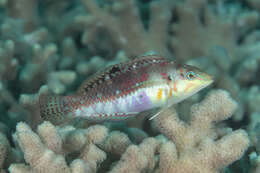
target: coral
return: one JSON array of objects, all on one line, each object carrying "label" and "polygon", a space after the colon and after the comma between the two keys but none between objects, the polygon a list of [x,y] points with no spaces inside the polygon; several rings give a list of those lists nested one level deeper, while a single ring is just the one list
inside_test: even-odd
[{"label": "coral", "polygon": [[[32,0],[22,0],[20,1],[8,0],[7,7],[7,12],[10,17],[16,18],[24,20],[25,24],[25,28],[24,29],[29,31],[33,29],[36,27],[38,19],[38,12],[37,8],[38,4],[38,1]],[[25,9],[27,10],[24,10]]]},{"label": "coral", "polygon": [[[230,54],[229,58],[233,61],[238,61],[244,53],[239,52],[241,49],[237,43],[237,40],[243,30],[247,31],[251,29],[250,28],[255,26],[259,17],[258,13],[253,11],[251,12],[241,10],[238,5],[234,7],[237,4],[232,4],[232,6],[225,4],[221,0],[216,7],[212,7],[207,0],[200,0],[196,1],[188,0],[178,3],[176,6],[176,10],[179,17],[179,22],[173,24],[172,27],[173,31],[176,35],[176,37],[173,37],[171,44],[175,52],[177,57],[181,60],[188,59],[194,57],[206,56],[209,55],[211,48],[215,46],[221,46],[227,49],[228,53]],[[196,40],[195,42],[190,41],[190,37]],[[182,49],[184,46],[186,49]],[[190,51],[185,51],[187,49]]]},{"label": "coral", "polygon": [[76,73],[73,71],[68,71],[63,70],[65,71],[53,72],[51,72],[48,76],[48,88],[55,94],[62,94],[64,93],[66,89],[66,85],[70,85],[71,84],[75,81],[76,77]]},{"label": "coral", "polygon": [[[98,162],[105,160],[105,154],[93,144],[101,142],[105,138],[107,133],[107,129],[102,126],[94,126],[89,128],[85,130],[77,130],[72,127],[68,126],[58,130],[57,128],[48,122],[45,122],[38,127],[38,132],[39,136],[31,130],[27,124],[23,123],[19,123],[17,126],[17,130],[13,138],[18,142],[19,146],[24,153],[25,161],[31,166],[27,166],[22,164],[12,164],[9,168],[10,172],[75,172],[85,172],[90,170],[95,172]],[[82,150],[80,153],[79,159],[76,159],[71,162],[70,166],[67,165],[65,158],[62,154],[68,152],[72,152],[71,150],[77,151]],[[76,146],[72,149],[71,146]]]},{"label": "coral", "polygon": [[[246,138],[244,131],[233,131],[228,126],[237,129],[243,127],[248,132],[250,139],[250,149],[241,160],[250,171],[259,172],[259,103],[260,93],[258,76],[260,71],[260,39],[259,24],[260,5],[259,0],[232,1],[222,0],[174,0],[78,0],[74,1],[58,0],[54,1],[48,0],[0,0],[0,137],[1,158],[0,163],[1,171],[6,173],[8,168],[14,172],[25,170],[32,172],[41,168],[28,160],[23,160],[22,153],[29,159],[27,147],[23,148],[18,144],[26,144],[21,140],[24,133],[19,131],[20,127],[31,135],[35,145],[46,154],[45,161],[47,156],[52,156],[70,172],[121,171],[129,167],[126,161],[132,164],[132,171],[153,172],[158,172],[164,168],[157,168],[163,163],[170,164],[170,159],[174,159],[174,166],[170,166],[170,170],[181,165],[187,156],[195,158],[186,160],[201,167],[213,165],[212,153],[218,154],[220,148],[225,150],[241,136],[241,145],[235,145],[232,149],[240,148],[241,152],[245,150],[242,145]],[[237,109],[228,121],[221,122],[230,116],[233,108],[229,106],[230,112],[224,115],[220,106],[218,111],[212,109],[211,116],[195,113],[203,105],[205,100],[197,106],[193,106],[191,115],[188,113],[190,106],[200,101],[206,90],[177,105],[176,110],[184,121],[191,119],[187,124],[178,119],[175,110],[168,110],[151,123],[145,119],[150,112],[142,114],[135,120],[117,125],[105,123],[106,128],[110,130],[91,142],[88,141],[92,126],[87,121],[78,121],[62,126],[55,126],[47,122],[42,123],[37,105],[39,94],[57,94],[68,95],[75,92],[78,86],[91,75],[109,65],[125,61],[151,50],[155,51],[168,58],[196,66],[206,71],[214,76],[216,82],[210,87],[226,89],[238,104]],[[238,172],[240,164],[229,164],[240,157],[240,153],[234,151],[231,160],[215,160],[216,165],[214,171],[219,171],[219,168],[229,165],[229,172]],[[166,121],[156,131],[157,120]],[[149,155],[144,153],[146,145],[151,147]],[[214,112],[220,119],[215,119],[218,125],[213,125]],[[179,128],[184,129],[185,133],[171,132]],[[207,123],[198,123],[195,117],[199,118]],[[200,160],[203,153],[209,160]],[[134,165],[136,157],[140,161],[138,165]],[[13,138],[12,134],[17,126],[17,130]],[[150,160],[155,160],[155,166]],[[176,157],[172,157],[176,151]],[[25,122],[17,125],[21,121]],[[177,126],[172,126],[170,122]]]},{"label": "coral", "polygon": [[0,78],[2,82],[9,80],[13,80],[16,77],[18,68],[18,62],[16,58],[14,56],[14,42],[11,40],[7,40],[3,42],[1,40],[0,45],[0,57],[1,55],[0,64]]},{"label": "coral", "polygon": [[248,156],[250,157],[250,161],[251,161],[253,166],[254,166],[251,172],[254,173],[258,173],[260,170],[260,156],[258,155],[256,154],[258,153],[253,152],[255,153],[252,153]]},{"label": "coral", "polygon": [[14,148],[11,147],[10,143],[7,138],[3,133],[0,133],[0,173],[5,172],[5,168],[6,168],[12,163],[20,162],[23,161],[22,153],[18,149]]},{"label": "coral", "polygon": [[245,95],[245,99],[247,103],[249,113],[260,112],[260,109],[258,105],[259,105],[260,101],[260,87],[255,85],[255,86],[250,87],[248,91],[246,97]]},{"label": "coral", "polygon": [[132,143],[126,134],[123,133],[118,131],[112,131],[101,146],[102,149],[107,152],[111,153],[115,155],[121,156],[124,153],[128,146],[132,144]]},{"label": "coral", "polygon": [[258,0],[247,0],[247,1],[251,6],[257,10],[259,10],[260,12],[260,4]]},{"label": "coral", "polygon": [[250,116],[251,120],[250,125],[249,123],[248,129],[250,137],[251,145],[254,147],[255,151],[255,152],[260,153],[260,120],[259,116],[260,114],[257,112],[254,113]]},{"label": "coral", "polygon": [[[103,30],[107,33],[110,40],[112,41],[113,45],[125,51],[128,56],[135,56],[148,51],[152,50],[160,52],[165,55],[170,55],[169,50],[167,50],[167,27],[169,23],[171,15],[170,11],[172,7],[172,3],[170,1],[164,0],[160,2],[153,1],[150,5],[150,14],[151,14],[149,23],[147,27],[144,26],[141,20],[141,15],[138,10],[136,3],[137,2],[133,0],[113,1],[112,5],[108,5],[102,8],[93,0],[82,0],[82,3],[87,11],[92,15],[87,15],[81,16],[77,19],[82,21],[86,27],[86,29],[82,37],[83,44],[88,44],[93,46],[97,43],[94,42],[98,34]],[[105,45],[105,46],[107,50],[108,45]]]},{"label": "coral", "polygon": [[[237,104],[229,95],[226,91],[220,90],[209,92],[209,95],[201,102],[192,106],[191,111],[191,121],[187,123],[180,120],[177,114],[174,110],[166,109],[158,116],[154,120],[156,127],[165,137],[161,135],[154,137],[147,137],[147,134],[134,128],[129,129],[130,133],[134,134],[134,141],[141,144],[135,145],[126,134],[118,131],[109,131],[105,126],[99,125],[93,125],[87,128],[76,128],[70,125],[59,126],[55,126],[49,122],[44,122],[37,127],[37,134],[25,123],[21,122],[17,124],[16,131],[13,136],[15,148],[11,148],[6,136],[2,135],[0,146],[3,157],[0,163],[7,162],[9,156],[14,155],[5,153],[11,153],[11,149],[19,153],[20,149],[23,153],[26,164],[23,163],[21,159],[14,163],[13,160],[6,165],[11,164],[8,169],[11,173],[22,172],[93,172],[106,171],[110,170],[111,173],[130,172],[151,172],[156,171],[165,172],[183,172],[188,173],[189,171],[202,172],[217,172],[241,157],[249,145],[249,140],[247,134],[244,130],[239,130],[233,131],[229,128],[220,128],[214,124],[228,118],[233,114]],[[32,105],[31,100],[38,96],[23,96],[21,103],[25,105]],[[251,159],[253,164],[257,163],[255,159]],[[47,92],[43,87],[40,92]]]},{"label": "coral", "polygon": [[[258,122],[254,129],[256,138],[255,146],[257,151],[258,151],[259,154],[260,152],[260,122]],[[259,116],[258,117],[259,119]]]},{"label": "coral", "polygon": [[20,105],[28,111],[27,114],[30,117],[28,117],[26,122],[29,123],[32,128],[35,129],[40,122],[42,122],[42,120],[40,116],[39,108],[38,104],[39,96],[42,94],[46,94],[50,93],[48,86],[43,85],[39,90],[38,93],[34,94],[21,94],[19,100],[19,105]]},{"label": "coral", "polygon": [[[55,60],[56,61],[57,60],[56,56],[57,48],[55,44],[50,43],[43,47],[42,46],[38,44],[34,44],[32,48],[33,54],[31,61],[27,63],[21,72],[19,77],[21,84],[25,86],[26,89],[27,87],[27,92],[36,89],[32,87],[34,87],[38,85],[37,84],[36,82],[34,86],[31,86],[31,82],[35,80],[39,82],[38,86],[40,86],[41,82],[47,79],[47,77],[45,73],[45,70],[49,70],[49,72],[54,71]],[[42,81],[36,80],[38,78],[42,78]]]},{"label": "coral", "polygon": [[155,160],[154,155],[159,143],[153,138],[147,138],[139,145],[140,146],[130,145],[122,156],[120,161],[114,166],[110,172],[110,173],[114,173],[133,172],[140,172],[144,170],[148,172],[150,172],[154,169],[155,165]]},{"label": "coral", "polygon": [[244,130],[238,130],[230,133],[222,137],[219,136],[214,129],[217,128],[213,123],[225,120],[231,116],[237,105],[235,101],[230,98],[227,92],[220,90],[213,91],[200,103],[191,107],[191,120],[189,124],[182,122],[178,117],[177,113],[168,109],[163,112],[155,121],[159,131],[163,133],[170,141],[163,144],[160,150],[160,155],[159,168],[161,172],[186,172],[184,173],[193,172],[218,172],[220,169],[225,167],[241,157],[249,145],[249,140],[247,134]]}]

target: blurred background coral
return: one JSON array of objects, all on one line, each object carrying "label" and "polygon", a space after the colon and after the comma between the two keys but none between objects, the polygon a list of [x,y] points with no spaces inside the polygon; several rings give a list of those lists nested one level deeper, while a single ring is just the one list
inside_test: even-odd
[{"label": "blurred background coral", "polygon": [[[67,172],[78,173],[110,172],[155,173],[260,173],[260,0],[66,0],[0,0],[0,165],[1,173],[9,172],[51,173]],[[146,115],[152,112],[145,112],[134,120],[116,123],[106,122],[99,124],[78,120],[62,125],[58,125],[42,121],[39,115],[38,98],[40,94],[51,94],[68,95],[75,92],[81,83],[91,75],[107,66],[132,59],[147,52],[155,52],[169,59],[199,67],[214,76],[215,81],[213,85],[170,109],[165,111],[152,121],[147,120]]]}]

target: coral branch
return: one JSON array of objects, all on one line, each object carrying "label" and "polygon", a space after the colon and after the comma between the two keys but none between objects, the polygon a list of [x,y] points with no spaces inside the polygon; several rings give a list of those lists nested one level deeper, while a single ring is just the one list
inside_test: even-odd
[{"label": "coral branch", "polygon": [[[166,46],[167,42],[167,28],[171,15],[170,11],[172,7],[172,2],[165,0],[159,3],[156,2],[152,3],[150,11],[151,15],[151,19],[147,30],[142,23],[138,9],[135,0],[124,0],[120,1],[118,0],[113,3],[112,7],[110,12],[100,7],[92,0],[82,0],[82,3],[87,11],[91,13],[96,18],[95,22],[91,22],[88,26],[83,37],[83,42],[90,43],[94,41],[90,38],[97,34],[100,29],[104,28],[108,35],[111,37],[113,44],[123,50],[130,56],[136,55],[135,56],[151,50],[160,52],[164,55],[170,56],[169,51]],[[160,12],[160,15],[152,15],[156,12]]]},{"label": "coral branch", "polygon": [[[18,123],[17,128],[16,137],[19,143],[19,145],[24,153],[26,162],[28,162],[33,170],[44,173],[45,171],[46,173],[53,172],[61,172],[68,173],[71,171],[70,170],[65,161],[64,157],[60,156],[62,155],[57,155],[52,151],[45,147],[42,143],[39,137],[31,130],[29,126],[24,123]],[[48,165],[48,167],[45,166]]]},{"label": "coral branch", "polygon": [[247,134],[244,130],[238,130],[230,133],[215,142],[218,136],[215,130],[216,128],[213,123],[224,120],[231,116],[237,106],[236,102],[230,98],[227,92],[222,90],[215,91],[212,91],[201,103],[193,105],[191,109],[191,121],[189,124],[184,122],[179,119],[177,113],[168,109],[155,119],[155,122],[158,128],[165,136],[169,138],[173,142],[167,142],[163,144],[160,150],[160,166],[159,168],[161,172],[190,173],[195,172],[214,173],[227,166],[241,157],[249,145],[249,140]]},{"label": "coral branch", "polygon": [[[106,154],[93,144],[102,142],[107,134],[107,129],[102,126],[93,126],[88,129],[84,130],[75,130],[75,128],[68,126],[61,128],[57,128],[47,121],[38,126],[38,132],[39,136],[31,130],[27,124],[23,123],[19,123],[17,126],[16,132],[14,136],[15,141],[17,141],[22,151],[23,151],[25,160],[31,166],[27,166],[23,164],[13,164],[8,168],[12,172],[33,172],[48,173],[52,172],[61,173],[59,172],[65,173],[92,172],[96,172],[97,166],[101,162],[106,158]],[[81,150],[80,159],[76,159],[71,162],[69,167],[66,161],[64,155],[68,153],[72,153],[74,151],[78,151]],[[66,146],[71,145],[76,147],[72,149]],[[73,141],[70,139],[75,139]]]}]

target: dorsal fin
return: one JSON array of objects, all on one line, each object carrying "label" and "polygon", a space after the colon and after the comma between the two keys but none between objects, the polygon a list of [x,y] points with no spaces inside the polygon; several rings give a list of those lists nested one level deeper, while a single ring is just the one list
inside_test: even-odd
[{"label": "dorsal fin", "polygon": [[80,94],[85,93],[101,84],[105,81],[110,79],[114,77],[120,73],[121,73],[122,68],[121,65],[123,64],[117,64],[108,67],[104,69],[106,70],[100,71],[99,71],[93,75],[88,79],[82,83],[78,90],[78,94]]},{"label": "dorsal fin", "polygon": [[160,56],[156,55],[143,55],[141,56],[136,58],[130,61],[125,62],[109,66],[104,70],[96,73],[88,79],[85,81],[83,83],[79,88],[78,90],[78,94],[86,93],[90,91],[91,89],[95,88],[100,85],[102,85],[103,82],[108,81],[116,77],[122,73],[126,73],[132,70],[137,70],[141,67],[143,67],[151,64],[158,63],[166,61],[166,59]]}]

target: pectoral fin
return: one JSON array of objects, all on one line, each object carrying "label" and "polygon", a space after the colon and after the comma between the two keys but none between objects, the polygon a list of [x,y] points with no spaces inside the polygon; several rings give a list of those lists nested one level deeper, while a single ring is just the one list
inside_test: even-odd
[{"label": "pectoral fin", "polygon": [[167,102],[167,105],[159,109],[157,113],[149,118],[149,120],[153,120],[155,118],[159,115],[161,114],[159,113],[161,113],[166,109],[168,109],[171,105],[172,107],[172,104],[168,104]]},{"label": "pectoral fin", "polygon": [[153,120],[155,118],[159,115],[160,115],[160,113],[164,111],[164,109],[168,108],[166,107],[161,108],[155,115],[154,115],[149,118],[149,120]]}]

